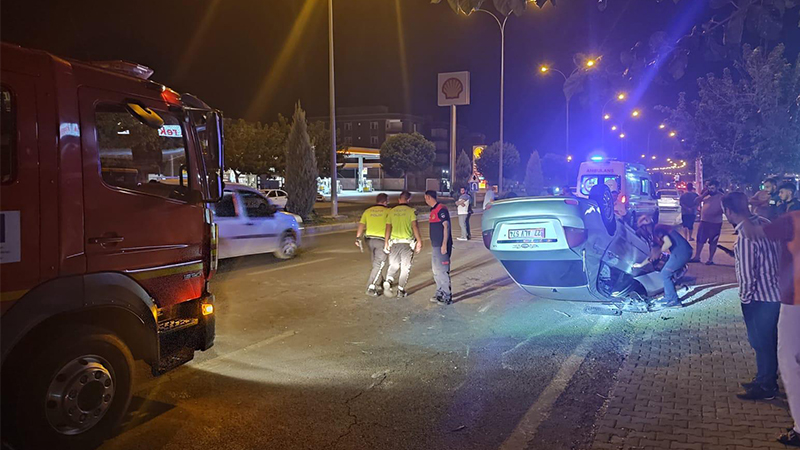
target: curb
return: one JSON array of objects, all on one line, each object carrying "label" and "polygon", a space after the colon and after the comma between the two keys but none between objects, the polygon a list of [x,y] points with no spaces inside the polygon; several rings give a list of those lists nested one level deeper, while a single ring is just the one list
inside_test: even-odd
[{"label": "curb", "polygon": [[[302,236],[309,236],[329,233],[341,231],[356,230],[359,222],[351,222],[336,224],[303,227],[302,232]],[[418,222],[429,222],[429,215],[424,215],[418,218]],[[481,215],[484,211],[481,209],[473,212],[473,215]],[[451,210],[451,216],[453,215]]]}]

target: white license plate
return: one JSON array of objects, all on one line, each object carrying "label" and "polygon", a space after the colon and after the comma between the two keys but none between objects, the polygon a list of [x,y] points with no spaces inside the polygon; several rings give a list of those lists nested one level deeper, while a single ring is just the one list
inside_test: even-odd
[{"label": "white license plate", "polygon": [[508,239],[520,239],[541,238],[545,238],[545,228],[533,228],[529,229],[524,229],[508,230]]}]

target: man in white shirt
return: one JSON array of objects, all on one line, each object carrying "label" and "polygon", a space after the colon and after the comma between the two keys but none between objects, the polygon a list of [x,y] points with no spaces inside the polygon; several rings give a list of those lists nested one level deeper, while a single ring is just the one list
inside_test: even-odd
[{"label": "man in white shirt", "polygon": [[461,236],[456,240],[462,241],[466,241],[470,239],[469,220],[471,204],[471,197],[463,186],[460,190],[460,194],[456,203],[458,209],[457,213],[458,213],[459,224],[461,229]]}]

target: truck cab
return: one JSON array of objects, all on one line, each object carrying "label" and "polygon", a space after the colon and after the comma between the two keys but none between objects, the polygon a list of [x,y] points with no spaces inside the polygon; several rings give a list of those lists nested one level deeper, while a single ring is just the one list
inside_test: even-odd
[{"label": "truck cab", "polygon": [[133,360],[145,360],[156,376],[192,359],[194,352],[212,347],[215,334],[214,298],[207,286],[217,267],[217,229],[207,205],[218,200],[222,192],[223,146],[221,113],[189,94],[182,95],[149,79],[152,69],[123,61],[86,63],[66,60],[47,53],[3,43],[0,90],[1,149],[0,162],[0,289],[3,440],[23,448],[67,448],[96,445],[112,432],[126,411],[132,394],[131,375]]}]

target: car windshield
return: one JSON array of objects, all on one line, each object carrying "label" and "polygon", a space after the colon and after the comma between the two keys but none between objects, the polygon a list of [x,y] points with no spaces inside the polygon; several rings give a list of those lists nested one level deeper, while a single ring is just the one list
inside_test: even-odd
[{"label": "car windshield", "polygon": [[580,189],[582,194],[588,196],[592,188],[599,183],[603,183],[607,185],[611,191],[615,191],[619,192],[620,188],[620,177],[616,175],[585,175],[581,178]]}]

